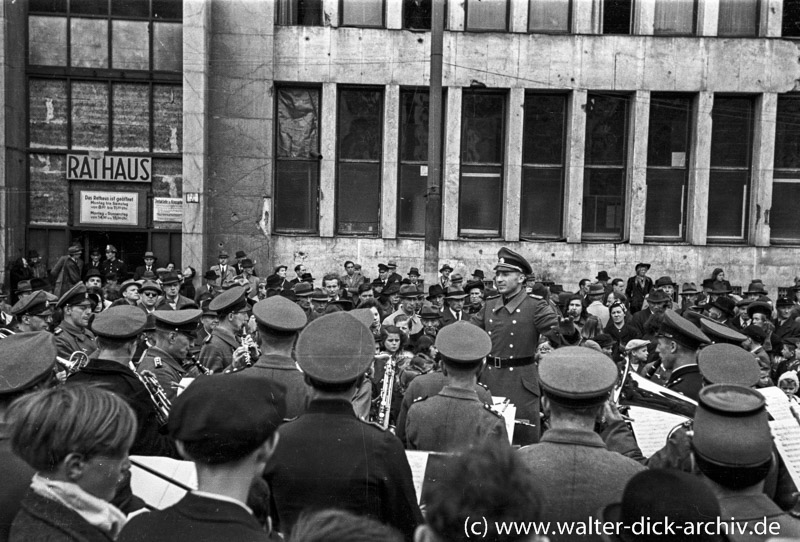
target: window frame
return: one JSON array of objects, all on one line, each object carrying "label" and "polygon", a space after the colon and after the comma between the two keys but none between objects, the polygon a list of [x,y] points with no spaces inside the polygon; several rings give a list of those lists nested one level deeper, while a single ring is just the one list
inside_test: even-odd
[{"label": "window frame", "polygon": [[320,16],[320,24],[284,24],[280,22],[281,17],[278,15],[281,15],[281,4],[280,0],[275,0],[275,22],[274,26],[279,27],[289,27],[293,26],[308,27],[316,27],[323,26],[324,10],[322,4],[323,0],[316,0],[319,2]]},{"label": "window frame", "polygon": [[[800,166],[796,167],[784,167],[778,166],[775,159],[773,166],[773,198],[771,204],[773,208],[775,199],[774,190],[776,184],[800,184]],[[783,246],[800,245],[800,234],[796,237],[774,237],[771,230],[770,237],[770,244],[773,245]],[[800,101],[800,93],[791,93],[781,94],[778,97],[777,109],[780,110],[780,101],[785,100]],[[774,214],[771,210],[769,223],[771,227],[774,219]],[[776,122],[776,142],[777,140],[777,127],[780,122]],[[797,141],[800,143],[800,134]]]},{"label": "window frame", "polygon": [[726,0],[719,0],[719,9],[717,19],[717,36],[725,38],[756,38],[761,37],[761,8],[762,10],[761,0],[752,0],[756,3],[755,10],[755,19],[754,23],[755,31],[753,34],[721,34],[719,31],[719,24],[722,13],[722,2]]},{"label": "window frame", "polygon": [[569,34],[572,32],[573,22],[574,0],[564,0],[567,4],[567,30],[549,30],[533,29],[531,23],[531,6],[538,0],[528,0],[528,6],[527,13],[528,17],[527,26],[527,33],[534,34],[539,34],[562,35]]},{"label": "window frame", "polygon": [[510,22],[510,5],[512,0],[505,0],[505,26],[501,29],[478,29],[469,27],[469,9],[470,3],[478,0],[465,0],[464,11],[464,32],[483,33],[492,33],[509,32]]},{"label": "window frame", "polygon": [[[361,25],[349,24],[344,21],[344,4],[349,0],[338,0],[339,16],[339,27],[346,28],[363,28],[386,29],[386,20],[387,16],[386,12],[387,6],[387,0],[379,0],[381,3],[381,21],[380,25]],[[376,0],[369,0],[375,2]]]},{"label": "window frame", "polygon": [[600,27],[600,35],[626,35],[630,36],[634,35],[634,22],[636,10],[636,0],[630,0],[630,6],[631,4],[628,28],[628,33],[606,33],[605,28],[605,9],[607,0],[602,0],[600,4],[601,6],[601,11],[599,19]]},{"label": "window frame", "polygon": [[[654,20],[653,33],[654,36],[675,37],[692,37],[697,35],[699,0],[692,0],[693,7],[692,16],[692,27],[690,32],[673,32],[659,31]],[[672,0],[655,0],[654,5],[654,13],[658,6],[659,2],[668,2]]]}]

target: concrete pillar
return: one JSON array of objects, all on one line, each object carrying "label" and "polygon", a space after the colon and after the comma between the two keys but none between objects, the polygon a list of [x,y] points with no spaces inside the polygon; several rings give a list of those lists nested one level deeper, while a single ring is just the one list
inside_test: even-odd
[{"label": "concrete pillar", "polygon": [[595,8],[593,0],[574,0],[572,4],[572,18],[571,31],[575,34],[587,34],[598,33],[594,23],[595,19]]},{"label": "concrete pillar", "polygon": [[385,13],[386,29],[402,29],[402,22],[403,2],[399,1],[387,1],[384,6],[385,8]]},{"label": "concrete pillar", "polygon": [[764,37],[781,37],[782,33],[783,0],[761,0],[760,7],[759,22],[760,20],[759,36]]},{"label": "concrete pillar", "polygon": [[690,155],[687,207],[687,241],[694,245],[706,245],[707,235],[708,210],[712,124],[713,92],[701,92],[694,98]]},{"label": "concrete pillar", "polygon": [[442,207],[442,239],[447,240],[458,240],[459,191],[460,185],[460,159],[462,87],[449,87],[446,94],[447,100],[445,115],[445,151],[443,168]]},{"label": "concrete pillar", "polygon": [[752,177],[751,187],[749,220],[750,228],[749,243],[758,246],[766,247],[770,245],[770,225],[768,221],[768,214],[771,207],[772,199],[773,170],[775,146],[775,130],[777,111],[777,93],[766,93],[759,96],[756,101],[753,146]]},{"label": "concrete pillar", "polygon": [[628,140],[627,174],[628,182],[626,209],[627,236],[631,244],[640,244],[644,243],[646,201],[647,197],[647,163],[650,99],[650,91],[637,91],[631,104],[630,125]]},{"label": "concrete pillar", "polygon": [[210,39],[211,33],[210,0],[193,0],[184,2],[183,13],[183,123],[184,130],[182,175],[184,196],[182,230],[182,264],[200,269],[206,269],[206,257],[205,236],[207,220],[206,208],[208,204],[207,193],[207,183],[210,167],[208,153],[208,123],[209,91],[208,84]]},{"label": "concrete pillar", "polygon": [[525,88],[511,88],[509,96],[507,118],[507,136],[505,142],[505,149],[506,165],[504,169],[504,193],[505,205],[503,219],[503,238],[507,241],[518,241],[520,230],[521,179],[522,175],[522,150]]},{"label": "concrete pillar", "polygon": [[655,0],[641,0],[633,2],[633,23],[632,34],[637,35],[654,35],[655,11]]},{"label": "concrete pillar", "polygon": [[719,0],[698,0],[697,9],[697,20],[696,27],[698,36],[717,36],[719,9]]},{"label": "concrete pillar", "polygon": [[383,238],[393,239],[397,237],[397,208],[398,186],[398,169],[400,106],[400,90],[399,85],[387,85],[385,92],[384,103],[382,185],[381,210],[381,234]]},{"label": "concrete pillar", "polygon": [[446,5],[446,12],[447,20],[446,29],[452,31],[464,31],[466,14],[465,10],[466,2],[470,0],[464,0],[460,1],[448,1]]},{"label": "concrete pillar", "polygon": [[322,156],[320,167],[320,178],[319,229],[321,237],[333,237],[335,230],[335,191],[336,169],[336,134],[337,112],[337,87],[335,83],[324,83],[322,89],[322,105],[320,128],[320,152]]},{"label": "concrete pillar", "polygon": [[507,0],[511,3],[509,7],[510,23],[509,27],[511,33],[527,33],[528,29],[529,4],[529,0]]},{"label": "concrete pillar", "polygon": [[567,116],[566,172],[564,201],[565,207],[563,231],[568,243],[580,243],[582,236],[582,220],[586,125],[586,115],[587,91],[583,89],[575,89],[568,99]]}]

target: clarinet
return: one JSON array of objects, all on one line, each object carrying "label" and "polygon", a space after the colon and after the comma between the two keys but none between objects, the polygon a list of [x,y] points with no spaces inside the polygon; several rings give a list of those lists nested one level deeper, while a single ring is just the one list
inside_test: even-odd
[{"label": "clarinet", "polygon": [[140,373],[134,372],[147,390],[154,405],[156,412],[159,425],[163,426],[167,424],[171,407],[171,403],[153,372],[145,370]]}]

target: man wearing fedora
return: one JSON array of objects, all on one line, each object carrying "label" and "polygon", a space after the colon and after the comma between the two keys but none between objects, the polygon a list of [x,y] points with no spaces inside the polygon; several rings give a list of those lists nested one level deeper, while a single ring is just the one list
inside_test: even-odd
[{"label": "man wearing fedora", "polygon": [[638,263],[635,267],[635,276],[628,278],[625,294],[630,302],[630,312],[633,314],[641,310],[646,297],[654,287],[652,279],[646,275],[651,266],[649,263]]},{"label": "man wearing fedora", "polygon": [[417,299],[419,293],[416,287],[410,284],[404,284],[400,286],[399,292],[400,300],[398,309],[383,319],[382,326],[392,325],[396,325],[395,320],[398,316],[403,315],[408,317],[409,334],[414,337],[423,331],[423,326],[416,312],[417,304]]},{"label": "man wearing fedora", "polygon": [[660,289],[652,289],[650,293],[644,298],[647,302],[647,308],[641,310],[632,316],[630,324],[636,332],[638,338],[642,338],[646,335],[645,328],[647,322],[653,314],[663,314],[666,309],[671,306],[672,301],[666,293]]},{"label": "man wearing fedora", "polygon": [[791,300],[785,297],[781,297],[776,301],[776,306],[778,315],[774,321],[775,329],[772,336],[782,341],[789,338],[800,338],[800,325],[792,318],[792,314],[794,305]]},{"label": "man wearing fedora", "polygon": [[682,315],[684,311],[697,304],[697,299],[701,292],[698,289],[694,282],[684,282],[679,293],[681,299],[680,306],[676,312]]},{"label": "man wearing fedora", "polygon": [[218,264],[211,267],[210,270],[215,272],[218,278],[216,280],[216,285],[222,288],[224,284],[232,282],[236,275],[235,267],[228,262],[229,256],[226,251],[221,251],[218,256]]},{"label": "man wearing fedora", "polygon": [[158,310],[180,310],[192,308],[197,308],[197,304],[193,300],[179,294],[180,279],[176,272],[168,272],[163,277],[161,282],[164,292],[164,297],[156,308]]},{"label": "man wearing fedora", "polygon": [[440,268],[439,273],[440,273],[439,282],[443,290],[447,288],[450,284],[450,274],[452,273],[453,269],[449,264],[445,264]]},{"label": "man wearing fedora", "polygon": [[597,317],[600,322],[602,328],[604,328],[608,323],[610,316],[609,310],[603,303],[603,298],[606,292],[603,285],[600,282],[589,285],[587,297],[588,305],[585,311],[589,314]]},{"label": "man wearing fedora", "polygon": [[155,273],[156,267],[155,269],[154,265],[157,259],[152,251],[147,251],[144,255],[144,266],[139,266],[135,269],[134,280],[140,280],[146,272],[150,272]]},{"label": "man wearing fedora", "polygon": [[442,311],[442,325],[443,327],[458,321],[469,320],[470,316],[464,309],[464,301],[467,295],[459,286],[449,286],[445,294],[445,306]]}]

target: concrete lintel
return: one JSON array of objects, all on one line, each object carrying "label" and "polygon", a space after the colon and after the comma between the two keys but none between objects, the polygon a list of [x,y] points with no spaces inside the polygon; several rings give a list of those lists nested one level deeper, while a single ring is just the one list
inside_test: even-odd
[{"label": "concrete lintel", "polygon": [[447,107],[445,117],[445,146],[442,195],[442,238],[446,240],[456,240],[458,236],[458,217],[460,178],[460,153],[461,129],[462,87],[447,87]]},{"label": "concrete lintel", "polygon": [[503,236],[506,241],[518,241],[520,232],[521,183],[522,169],[522,150],[525,88],[512,88],[509,95],[507,121],[507,135],[505,143],[505,155],[506,165],[504,173],[504,195],[505,203],[503,222]]},{"label": "concrete lintel", "polygon": [[384,107],[383,140],[382,186],[381,209],[381,234],[383,238],[394,239],[397,235],[398,160],[400,112],[400,90],[399,85],[388,85],[385,90]]},{"label": "concrete lintel", "polygon": [[707,239],[708,210],[712,124],[712,112],[714,97],[712,92],[701,92],[694,98],[690,158],[690,164],[687,209],[687,241],[694,245],[706,245]]},{"label": "concrete lintel", "polygon": [[[637,91],[634,96],[631,111],[631,126],[628,136],[628,144],[629,148],[627,173],[628,181],[626,208],[626,220],[628,227],[628,239],[631,244],[640,244],[644,243],[645,221],[645,213],[647,198],[647,162],[650,98],[650,91]],[[657,193],[652,196],[657,197]]]},{"label": "concrete lintel", "polygon": [[655,0],[633,1],[633,29],[632,34],[637,35],[654,35],[655,13]]},{"label": "concrete lintel", "polygon": [[718,31],[719,4],[720,0],[700,0],[697,4],[697,20],[696,27],[698,36],[716,36]]},{"label": "concrete lintel", "polygon": [[584,179],[585,147],[587,89],[577,89],[569,96],[567,111],[567,133],[565,195],[565,208],[563,230],[568,243],[581,243],[582,233],[583,187]]},{"label": "concrete lintel", "polygon": [[770,225],[768,219],[768,215],[771,208],[772,199],[773,169],[775,146],[775,128],[777,113],[777,93],[765,93],[756,98],[752,176],[749,219],[750,227],[750,243],[759,246],[767,247],[770,243]]},{"label": "concrete lintel", "polygon": [[510,8],[509,12],[510,16],[510,32],[515,33],[527,33],[528,29],[529,4],[529,0],[509,0],[510,4]]},{"label": "concrete lintel", "polygon": [[322,89],[322,104],[320,130],[320,149],[322,157],[320,169],[319,226],[320,237],[333,237],[335,229],[335,190],[336,168],[336,134],[337,112],[337,87],[335,83],[324,83]]}]

